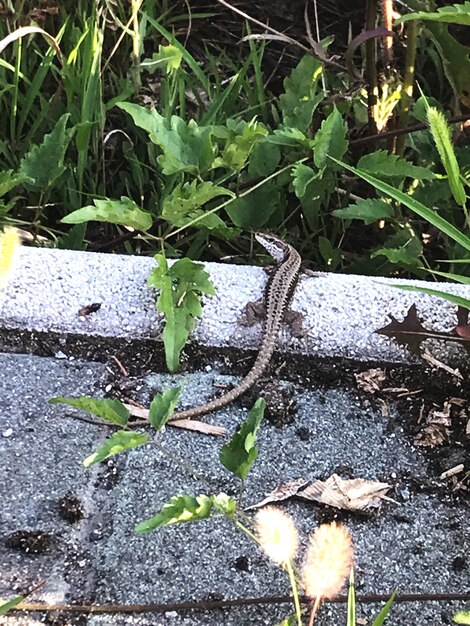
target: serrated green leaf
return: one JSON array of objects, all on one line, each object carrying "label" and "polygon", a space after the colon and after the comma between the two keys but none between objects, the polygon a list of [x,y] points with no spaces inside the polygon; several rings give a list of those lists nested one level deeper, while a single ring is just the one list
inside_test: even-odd
[{"label": "serrated green leaf", "polygon": [[181,352],[188,338],[190,332],[196,325],[195,318],[201,316],[202,312],[200,301],[200,294],[205,293],[212,296],[216,291],[209,280],[209,276],[201,264],[195,263],[187,258],[177,260],[170,269],[163,253],[155,255],[157,266],[152,272],[148,280],[149,286],[160,289],[160,294],[156,302],[157,309],[165,315],[165,324],[163,332],[163,337],[167,367],[171,371],[175,371],[178,366]]},{"label": "serrated green leaf", "polygon": [[134,529],[136,533],[142,534],[150,532],[161,527],[173,524],[198,521],[209,517],[213,510],[213,497],[202,494],[196,497],[182,494],[171,498],[170,502],[164,505],[159,513],[152,517],[138,524]]},{"label": "serrated green leaf", "polygon": [[385,256],[390,262],[408,267],[422,267],[422,262],[419,257],[422,255],[422,243],[419,237],[407,229],[398,231],[387,240],[386,245],[375,251],[371,254],[371,259],[380,256]]},{"label": "serrated green leaf", "polygon": [[121,224],[142,231],[146,231],[150,229],[153,223],[152,217],[148,212],[144,211],[131,199],[125,196],[121,196],[120,200],[106,199],[94,199],[93,201],[95,206],[89,205],[76,210],[62,218],[61,222],[69,224],[79,224],[91,221],[106,222],[116,224]]},{"label": "serrated green leaf", "polygon": [[6,171],[0,171],[0,197],[4,196],[7,193],[16,186],[28,182],[34,182],[32,178],[21,172],[15,173],[11,169]]},{"label": "serrated green leaf", "polygon": [[397,25],[412,20],[420,20],[440,22],[454,24],[458,24],[470,26],[470,2],[467,1],[462,4],[456,4],[439,8],[434,12],[422,11],[406,14],[400,17],[393,22]]},{"label": "serrated green leaf", "polygon": [[413,165],[397,155],[391,154],[384,150],[378,150],[378,151],[364,155],[357,164],[357,168],[380,178],[403,178],[408,177],[421,180],[433,180],[436,175],[427,168]]},{"label": "serrated green leaf", "polygon": [[157,53],[154,53],[150,59],[145,59],[141,62],[140,67],[145,70],[153,72],[160,67],[164,67],[167,72],[171,74],[179,68],[182,62],[183,54],[180,49],[172,45],[164,46],[160,45]]},{"label": "serrated green leaf", "polygon": [[119,103],[117,106],[129,114],[132,118],[135,124],[147,132],[151,141],[160,147],[163,153],[157,159],[163,174],[168,175],[178,173],[187,172],[198,175],[210,169],[214,160],[215,148],[212,142],[212,126],[198,126],[197,121],[191,120],[186,124],[183,119],[177,116],[166,118],[161,115],[154,109],[149,110],[144,107],[130,103]]},{"label": "serrated green leaf", "polygon": [[318,85],[323,69],[321,62],[312,55],[308,54],[302,58],[296,68],[292,71],[291,75],[284,80],[284,86],[285,92],[279,97],[279,103],[281,108],[284,126],[291,128],[297,129],[302,132],[306,131],[310,126],[313,114],[315,110],[324,97],[324,92],[320,90]]},{"label": "serrated green leaf", "polygon": [[320,128],[315,135],[313,145],[315,166],[322,168],[326,165],[327,155],[338,159],[342,158],[346,151],[348,146],[348,141],[346,137],[347,131],[347,127],[339,111],[335,106],[332,112],[327,119],[323,121]]},{"label": "serrated green leaf", "polygon": [[367,225],[381,219],[392,219],[395,213],[394,208],[391,204],[379,199],[365,199],[356,202],[356,203],[342,209],[337,209],[332,211],[332,214],[336,217],[344,219],[356,219],[361,220]]},{"label": "serrated green leaf", "polygon": [[149,413],[149,421],[152,426],[158,430],[164,426],[166,422],[170,419],[178,403],[181,392],[181,387],[175,387],[166,390],[162,393],[155,396],[150,404]]},{"label": "serrated green leaf", "polygon": [[[198,227],[203,227],[215,232],[219,235],[227,238],[235,234],[235,229],[228,227],[218,215],[209,212],[204,216],[205,211],[201,207],[213,198],[223,195],[234,197],[235,193],[223,187],[215,185],[208,181],[202,182],[194,181],[176,185],[171,194],[163,200],[162,207],[162,218],[172,225],[178,227],[184,227],[190,225],[195,218],[198,218],[198,222]],[[201,220],[199,218],[204,215]]]},{"label": "serrated green leaf", "polygon": [[292,169],[292,181],[295,193],[298,198],[301,198],[305,195],[308,184],[314,179],[317,174],[311,167],[307,166],[302,163],[297,163]]},{"label": "serrated green leaf", "polygon": [[19,173],[31,179],[24,183],[27,188],[43,192],[47,191],[57,179],[65,170],[64,159],[66,150],[71,138],[71,133],[66,130],[67,122],[70,116],[69,112],[60,117],[51,133],[45,136],[42,143],[31,148],[21,161]]},{"label": "serrated green leaf", "polygon": [[254,119],[247,123],[243,120],[236,121],[232,120],[227,120],[227,126],[229,133],[224,147],[221,156],[215,159],[212,166],[213,168],[222,167],[237,173],[243,168],[253,148],[258,140],[265,137],[269,131]]},{"label": "serrated green leaf", "polygon": [[72,407],[83,410],[89,413],[105,420],[111,423],[123,426],[127,424],[130,413],[123,403],[116,399],[100,399],[86,396],[82,396],[78,398],[60,397],[53,397],[48,402],[52,404],[65,404]]},{"label": "serrated green leaf", "polygon": [[17,606],[23,602],[25,598],[22,596],[17,596],[5,602],[0,601],[0,616],[5,615],[8,611]]},{"label": "serrated green leaf", "polygon": [[256,439],[256,435],[263,417],[266,404],[264,398],[259,398],[250,411],[247,418],[240,428],[222,448],[219,455],[220,462],[230,471],[243,480],[245,480],[252,466],[258,455],[258,453],[255,443]]},{"label": "serrated green leaf", "polygon": [[130,431],[126,431],[122,430],[114,433],[92,454],[83,461],[84,467],[89,467],[121,452],[144,445],[148,442],[149,436],[147,433],[138,433]]},{"label": "serrated green leaf", "polygon": [[429,107],[427,113],[427,117],[431,133],[440,156],[445,170],[447,174],[449,185],[455,200],[459,205],[464,207],[466,202],[466,196],[465,189],[460,179],[460,172],[459,167],[451,139],[451,133],[443,114],[433,107]]}]

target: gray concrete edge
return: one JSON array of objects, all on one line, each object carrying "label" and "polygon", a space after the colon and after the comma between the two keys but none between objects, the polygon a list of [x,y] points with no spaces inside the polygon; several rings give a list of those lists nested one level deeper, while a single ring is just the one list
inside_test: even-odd
[{"label": "gray concrete edge", "polygon": [[[152,258],[24,247],[19,250],[10,281],[0,297],[0,333],[16,330],[38,333],[70,334],[100,338],[124,338],[128,340],[161,339],[162,318],[155,310],[155,292],[147,286],[147,278],[155,263]],[[350,358],[363,361],[410,362],[415,361],[407,349],[374,331],[390,323],[390,314],[402,321],[411,305],[415,304],[425,327],[432,330],[449,331],[456,327],[456,306],[440,298],[421,293],[405,292],[390,285],[409,284],[420,286],[437,286],[428,282],[327,273],[321,273],[313,277],[302,275],[290,307],[303,314],[304,337],[296,338],[286,328],[279,340],[279,350],[316,357]],[[202,347],[230,347],[240,349],[256,349],[260,338],[260,324],[248,328],[238,322],[246,304],[262,297],[266,276],[261,267],[206,263],[206,268],[217,289],[217,296],[204,298],[204,314],[191,338]],[[470,286],[442,283],[437,288],[470,298]],[[79,316],[80,309],[92,303],[101,303],[99,311],[86,316]],[[454,344],[445,342],[445,350]]]}]

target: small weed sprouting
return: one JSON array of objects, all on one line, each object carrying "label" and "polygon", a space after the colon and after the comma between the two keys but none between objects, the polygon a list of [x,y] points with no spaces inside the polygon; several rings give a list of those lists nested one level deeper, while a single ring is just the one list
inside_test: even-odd
[{"label": "small weed sprouting", "polygon": [[180,259],[170,266],[163,252],[156,255],[157,266],[152,272],[148,280],[149,286],[154,287],[160,290],[156,305],[158,310],[165,315],[165,324],[163,332],[163,338],[167,367],[172,372],[177,369],[181,352],[189,336],[190,331],[194,329],[196,325],[195,318],[202,317],[201,294],[214,295],[216,290],[209,279],[209,275],[204,269],[202,265],[194,262],[187,258]]}]

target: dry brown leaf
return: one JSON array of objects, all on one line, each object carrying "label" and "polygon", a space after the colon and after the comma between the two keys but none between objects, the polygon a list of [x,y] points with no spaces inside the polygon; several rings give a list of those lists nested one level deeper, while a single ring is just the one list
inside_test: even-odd
[{"label": "dry brown leaf", "polygon": [[419,446],[434,447],[442,444],[451,437],[451,419],[450,415],[451,407],[451,402],[446,401],[441,411],[438,407],[431,409],[426,418],[425,425],[422,430],[418,433],[414,439],[414,443]]},{"label": "dry brown leaf", "polygon": [[[170,420],[166,424],[170,426],[198,432],[205,434],[217,436],[223,436],[227,434],[226,428],[217,426],[196,420],[183,419],[179,420]],[[124,403],[124,406],[129,410],[131,415],[135,417],[143,418],[143,420],[148,420],[149,416],[149,409],[142,407]]]},{"label": "dry brown leaf", "polygon": [[386,379],[386,375],[384,370],[377,368],[373,368],[355,375],[357,386],[360,389],[369,393],[374,393],[382,389],[383,386]]},{"label": "dry brown leaf", "polygon": [[246,508],[246,510],[259,508],[273,502],[278,502],[283,501],[297,494],[309,481],[304,479],[296,479],[280,485],[266,495],[262,501]]},{"label": "dry brown leaf", "polygon": [[391,487],[389,484],[375,481],[358,478],[354,479],[343,479],[339,476],[334,474],[325,481],[317,481],[298,493],[297,495],[308,500],[316,501],[336,508],[354,511],[364,511],[371,508],[378,508],[383,498]]}]

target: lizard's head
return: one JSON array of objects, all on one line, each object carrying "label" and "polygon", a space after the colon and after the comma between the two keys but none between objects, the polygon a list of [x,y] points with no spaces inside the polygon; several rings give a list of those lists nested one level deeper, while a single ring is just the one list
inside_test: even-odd
[{"label": "lizard's head", "polygon": [[268,252],[276,261],[281,262],[289,251],[289,245],[277,237],[269,233],[255,233],[255,237],[257,240]]}]

